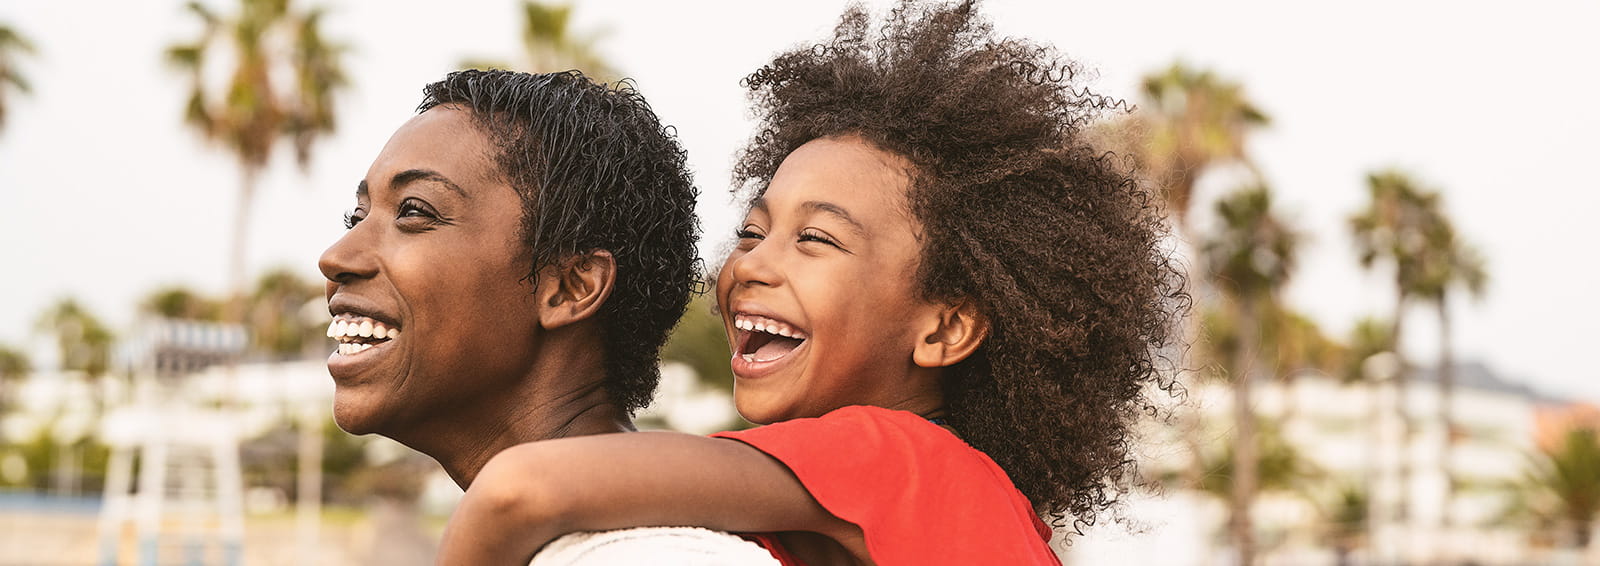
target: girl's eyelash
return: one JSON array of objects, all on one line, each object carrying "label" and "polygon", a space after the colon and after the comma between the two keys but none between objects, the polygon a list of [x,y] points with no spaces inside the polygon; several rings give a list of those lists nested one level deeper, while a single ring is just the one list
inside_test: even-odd
[{"label": "girl's eyelash", "polygon": [[803,231],[799,236],[799,241],[811,241],[823,243],[838,248],[842,248],[839,242],[820,233],[809,231]]},{"label": "girl's eyelash", "polygon": [[351,210],[343,213],[343,222],[345,229],[349,230],[354,228],[363,218],[357,216],[355,210]]},{"label": "girl's eyelash", "polygon": [[738,239],[763,239],[762,235],[746,228],[741,228],[736,230],[735,234]]}]

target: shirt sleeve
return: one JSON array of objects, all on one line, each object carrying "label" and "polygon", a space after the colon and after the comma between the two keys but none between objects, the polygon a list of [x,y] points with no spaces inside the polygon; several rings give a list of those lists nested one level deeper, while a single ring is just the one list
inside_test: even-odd
[{"label": "shirt sleeve", "polygon": [[942,428],[908,412],[859,406],[842,408],[819,418],[797,419],[742,431],[719,433],[714,436],[742,441],[784,463],[827,511],[862,528],[870,555],[879,565],[980,564],[1059,565],[1059,561],[1045,543],[1049,536],[1025,499],[993,461]]}]

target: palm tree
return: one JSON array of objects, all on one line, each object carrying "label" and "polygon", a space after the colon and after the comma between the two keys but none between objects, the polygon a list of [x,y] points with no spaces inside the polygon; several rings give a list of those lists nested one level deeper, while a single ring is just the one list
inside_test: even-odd
[{"label": "palm tree", "polygon": [[[599,34],[578,35],[572,28],[573,5],[550,5],[530,0],[524,0],[519,6],[523,24],[520,40],[523,47],[524,60],[521,67],[529,72],[544,73],[578,69],[588,76],[602,82],[614,80],[620,75],[594,48],[600,38]],[[513,68],[507,62],[489,59],[470,59],[461,63],[462,68]]]},{"label": "palm tree", "polygon": [[[1376,501],[1371,495],[1375,492],[1378,481],[1377,465],[1381,435],[1378,425],[1382,412],[1378,399],[1384,379],[1404,370],[1397,365],[1402,362],[1394,353],[1393,323],[1368,316],[1357,321],[1347,342],[1343,369],[1339,374],[1343,384],[1364,384],[1367,390],[1368,408],[1367,422],[1369,437],[1366,467],[1360,490],[1367,508],[1362,515],[1364,525],[1368,531],[1366,541],[1375,540],[1379,514]],[[1384,367],[1389,363],[1396,367]]]},{"label": "palm tree", "polygon": [[[0,343],[0,417],[10,408],[11,392],[17,383],[27,376],[32,370],[32,365],[27,355],[22,351]],[[0,441],[3,441],[3,431],[0,431]]]},{"label": "palm tree", "polygon": [[1234,380],[1234,414],[1237,427],[1234,460],[1240,463],[1233,477],[1231,523],[1239,555],[1239,563],[1247,566],[1254,563],[1255,548],[1250,511],[1257,486],[1256,467],[1257,451],[1252,386],[1256,374],[1264,365],[1261,357],[1263,313],[1281,311],[1279,293],[1296,267],[1298,245],[1304,238],[1276,215],[1273,207],[1271,191],[1264,185],[1258,184],[1240,189],[1217,202],[1216,212],[1221,222],[1218,233],[1207,238],[1202,247],[1203,255],[1214,270],[1216,288],[1224,292],[1236,312],[1236,348],[1230,363]]},{"label": "palm tree", "polygon": [[1541,448],[1539,455],[1533,459],[1520,487],[1531,511],[1539,518],[1557,528],[1565,530],[1574,546],[1580,550],[1588,548],[1595,520],[1600,514],[1600,441],[1595,430],[1588,428],[1577,428],[1567,432],[1559,445]]},{"label": "palm tree", "polygon": [[[1438,228],[1443,216],[1439,213],[1438,193],[1424,189],[1407,173],[1392,169],[1367,175],[1368,206],[1350,217],[1349,221],[1362,267],[1370,269],[1381,263],[1391,264],[1394,269],[1395,312],[1390,333],[1394,341],[1392,352],[1398,357],[1406,306],[1434,284],[1430,278],[1430,235]],[[1394,409],[1401,426],[1400,453],[1397,476],[1401,488],[1393,517],[1404,524],[1409,514],[1410,450],[1415,428],[1407,409],[1408,371],[1400,371],[1394,376],[1395,390]]]},{"label": "palm tree", "polygon": [[1242,85],[1206,70],[1193,68],[1181,62],[1175,62],[1165,70],[1147,75],[1142,80],[1142,99],[1139,110],[1126,119],[1109,124],[1095,132],[1109,148],[1133,158],[1161,193],[1183,232],[1188,233],[1191,227],[1189,217],[1194,187],[1200,176],[1214,166],[1232,162],[1251,164],[1244,150],[1249,133],[1270,123],[1270,118],[1245,96]]},{"label": "palm tree", "polygon": [[307,305],[314,302],[319,303],[325,292],[321,286],[304,280],[291,270],[279,267],[260,277],[249,302],[246,321],[255,347],[275,357],[290,358],[302,356],[313,346],[320,346],[325,343],[326,311],[322,310],[316,318],[305,316]]},{"label": "palm tree", "polygon": [[[187,3],[187,10],[202,22],[202,32],[196,39],[167,47],[167,60],[191,78],[184,120],[208,140],[224,146],[238,161],[242,177],[235,215],[229,265],[230,292],[236,295],[243,291],[248,213],[261,173],[271,161],[274,147],[281,137],[293,142],[300,167],[308,167],[314,142],[335,128],[333,96],[348,84],[340,59],[348,48],[325,40],[319,31],[323,10],[292,11],[289,0],[240,0],[239,13],[229,16],[218,15],[196,0]],[[222,89],[214,93],[204,75],[207,59],[220,56],[231,65]],[[237,296],[231,301],[227,320],[239,320],[243,309]]]},{"label": "palm tree", "polygon": [[1453,410],[1455,381],[1452,342],[1452,323],[1449,314],[1449,300],[1456,289],[1464,290],[1473,298],[1482,296],[1487,280],[1487,272],[1481,255],[1471,246],[1459,238],[1451,223],[1440,213],[1439,218],[1430,224],[1421,284],[1418,290],[1418,297],[1435,308],[1439,320],[1440,346],[1438,366],[1440,408],[1439,419],[1445,440],[1440,444],[1440,470],[1445,480],[1445,492],[1441,512],[1443,526],[1449,529],[1451,522],[1451,508],[1456,485],[1451,463],[1453,449],[1457,439]]},{"label": "palm tree", "polygon": [[23,94],[31,93],[31,85],[24,75],[18,70],[17,60],[19,55],[31,55],[36,53],[36,49],[30,40],[5,23],[0,23],[0,131],[4,127],[8,109],[6,89],[8,85]]},{"label": "palm tree", "polygon": [[[1247,135],[1271,120],[1244,95],[1242,85],[1205,70],[1197,69],[1176,61],[1166,70],[1146,75],[1142,82],[1142,98],[1138,110],[1123,118],[1103,123],[1090,131],[1093,143],[1130,159],[1153,184],[1176,219],[1179,246],[1189,260],[1193,295],[1209,301],[1208,272],[1203,254],[1195,253],[1193,227],[1190,221],[1194,187],[1199,176],[1214,166],[1230,162],[1249,162],[1244,150]],[[1199,435],[1201,417],[1190,409],[1180,415],[1183,440],[1195,465],[1188,466],[1186,485],[1197,489],[1203,455]],[[1203,318],[1188,317],[1184,333],[1196,344],[1204,343]],[[1188,358],[1199,352],[1184,352],[1183,357]],[[1184,367],[1197,367],[1186,359]]]},{"label": "palm tree", "polygon": [[63,298],[47,309],[40,317],[36,325],[39,330],[52,335],[56,338],[59,354],[60,369],[83,371],[89,378],[104,374],[110,367],[113,335],[99,319],[73,299]]},{"label": "palm tree", "polygon": [[144,313],[167,318],[216,322],[221,319],[223,308],[219,302],[184,286],[175,285],[157,289],[149,294],[140,304],[139,310]]}]

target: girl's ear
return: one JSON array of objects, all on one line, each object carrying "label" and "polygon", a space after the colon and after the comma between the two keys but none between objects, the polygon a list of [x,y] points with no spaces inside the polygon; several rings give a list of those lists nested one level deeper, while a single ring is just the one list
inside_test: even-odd
[{"label": "girl's ear", "polygon": [[989,332],[989,321],[970,300],[963,300],[955,304],[942,307],[939,311],[937,325],[930,331],[925,333],[913,351],[913,360],[918,366],[933,368],[953,365],[965,359],[977,350]]},{"label": "girl's ear", "polygon": [[616,262],[611,253],[605,250],[596,250],[561,261],[541,271],[536,296],[540,304],[540,325],[546,329],[556,328],[593,317],[612,292],[616,279]]}]

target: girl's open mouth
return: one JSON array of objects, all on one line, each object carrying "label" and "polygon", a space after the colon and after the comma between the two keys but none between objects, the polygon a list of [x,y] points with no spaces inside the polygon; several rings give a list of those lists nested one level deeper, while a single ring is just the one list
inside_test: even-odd
[{"label": "girl's open mouth", "polygon": [[802,346],[808,337],[806,332],[788,323],[768,317],[744,314],[737,314],[734,320],[734,326],[740,330],[736,338],[735,353],[736,362],[742,361],[746,364],[764,364],[778,361]]}]

